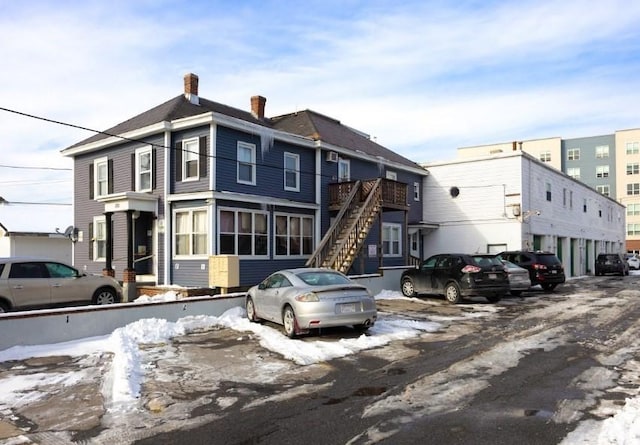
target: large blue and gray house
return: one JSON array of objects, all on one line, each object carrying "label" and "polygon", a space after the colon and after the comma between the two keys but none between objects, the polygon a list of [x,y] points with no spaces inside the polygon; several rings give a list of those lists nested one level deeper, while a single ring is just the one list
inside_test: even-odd
[{"label": "large blue and gray house", "polygon": [[265,97],[252,96],[250,113],[202,98],[198,92],[198,75],[186,74],[183,94],[61,151],[74,160],[74,266],[91,273],[123,274],[123,280],[190,287],[211,287],[212,268],[216,258],[235,258],[239,268],[239,287],[250,287],[278,269],[308,266],[330,267],[351,274],[374,273],[384,266],[406,265],[414,257],[420,258],[420,223],[423,214],[422,183],[428,172],[415,163],[371,140],[367,135],[342,124],[337,120],[309,110],[269,118],[265,117]]}]

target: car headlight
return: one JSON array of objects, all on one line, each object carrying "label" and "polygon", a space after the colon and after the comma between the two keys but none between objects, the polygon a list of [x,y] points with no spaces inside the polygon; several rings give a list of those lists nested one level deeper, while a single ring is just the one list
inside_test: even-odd
[{"label": "car headlight", "polygon": [[296,301],[305,302],[316,302],[320,301],[316,293],[312,292],[307,292],[296,296],[295,299]]}]

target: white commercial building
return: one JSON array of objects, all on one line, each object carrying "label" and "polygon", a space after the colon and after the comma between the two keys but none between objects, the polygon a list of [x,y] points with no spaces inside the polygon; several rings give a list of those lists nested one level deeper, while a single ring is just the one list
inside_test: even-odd
[{"label": "white commercial building", "polygon": [[596,255],[601,252],[625,252],[625,207],[582,183],[543,163],[527,153],[518,150],[471,158],[460,158],[452,161],[422,164],[430,172],[425,182],[425,206],[424,223],[436,228],[423,235],[423,257],[445,252],[478,253],[497,253],[504,250],[541,250],[554,252],[563,262],[567,276],[577,276],[592,273]]}]

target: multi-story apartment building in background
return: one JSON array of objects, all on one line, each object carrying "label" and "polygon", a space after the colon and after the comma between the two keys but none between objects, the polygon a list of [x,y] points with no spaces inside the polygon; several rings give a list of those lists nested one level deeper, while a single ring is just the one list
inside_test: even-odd
[{"label": "multi-story apartment building in background", "polygon": [[584,183],[604,195],[614,199],[626,207],[626,251],[640,253],[640,129],[617,130],[611,134],[568,139],[557,137],[458,148],[458,158],[464,158],[516,151],[524,151],[550,166],[560,170],[567,175]]}]

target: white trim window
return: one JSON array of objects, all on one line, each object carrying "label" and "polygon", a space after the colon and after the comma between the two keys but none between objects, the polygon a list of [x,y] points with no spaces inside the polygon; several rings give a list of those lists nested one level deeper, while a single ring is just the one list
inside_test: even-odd
[{"label": "white trim window", "polygon": [[183,141],[182,151],[183,149],[182,158],[182,180],[186,181],[199,180],[200,162],[200,143],[199,138],[191,138]]},{"label": "white trim window", "polygon": [[625,146],[626,148],[626,153],[627,155],[634,154],[638,154],[640,151],[639,143],[637,142],[627,142]]},{"label": "white trim window", "polygon": [[580,179],[581,176],[581,172],[579,167],[571,167],[567,169],[567,174],[574,179]]},{"label": "white trim window", "polygon": [[636,162],[637,163],[628,163],[626,166],[626,174],[629,175],[636,175],[640,174],[640,164]]},{"label": "white trim window", "polygon": [[96,198],[108,195],[109,193],[109,163],[107,157],[105,157],[94,160],[94,197]]},{"label": "white trim window", "polygon": [[629,183],[631,184],[627,184],[626,189],[627,187],[627,195],[640,195],[640,183]]},{"label": "white trim window", "polygon": [[392,223],[383,223],[382,228],[382,252],[384,257],[397,257],[402,255],[402,245],[401,241],[402,227],[400,224]]},{"label": "white trim window", "polygon": [[98,216],[93,218],[93,237],[92,241],[93,245],[93,261],[105,261],[106,257],[106,220],[104,216]]},{"label": "white trim window", "polygon": [[297,154],[285,152],[284,155],[284,189],[288,191],[300,191],[300,156]]},{"label": "white trim window", "polygon": [[349,182],[350,180],[350,162],[348,159],[344,159],[340,158],[338,162],[338,182]]},{"label": "white trim window", "polygon": [[265,258],[268,254],[268,215],[266,212],[243,209],[220,209],[218,223],[219,230],[218,237],[218,246],[219,254],[228,254],[249,257],[260,257]]},{"label": "white trim window", "polygon": [[567,150],[567,159],[570,160],[580,160],[580,148],[572,148]]},{"label": "white trim window", "polygon": [[627,203],[627,208],[626,215],[629,216],[636,216],[640,215],[640,203],[629,203],[628,205]]},{"label": "white trim window", "polygon": [[597,185],[596,187],[596,191],[604,196],[610,196],[610,186],[608,185]]},{"label": "white trim window", "polygon": [[139,192],[148,192],[152,191],[153,176],[152,165],[152,147],[144,147],[136,150],[135,155],[135,190]]},{"label": "white trim window", "polygon": [[549,151],[545,151],[540,153],[540,161],[545,162],[551,162],[551,152]]},{"label": "white trim window", "polygon": [[279,214],[275,214],[275,256],[279,257],[288,256],[286,257],[297,256],[307,256],[313,254],[313,217],[304,215]]},{"label": "white trim window", "polygon": [[604,165],[600,166],[596,166],[596,177],[599,178],[604,178],[609,177],[609,165]]},{"label": "white trim window", "polygon": [[208,252],[208,237],[207,208],[193,208],[191,209],[178,209],[174,211],[174,250],[175,256],[206,256]]},{"label": "white trim window", "polygon": [[602,146],[597,146],[595,147],[595,151],[596,159],[600,159],[609,158],[609,147],[608,145],[604,145]]},{"label": "white trim window", "polygon": [[238,141],[237,146],[237,182],[243,184],[252,185],[256,185],[256,145]]},{"label": "white trim window", "polygon": [[414,195],[414,201],[420,201],[420,184],[419,182],[415,182],[413,183]]}]

